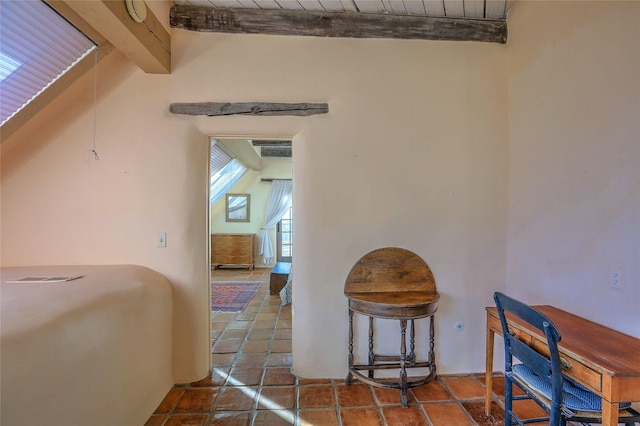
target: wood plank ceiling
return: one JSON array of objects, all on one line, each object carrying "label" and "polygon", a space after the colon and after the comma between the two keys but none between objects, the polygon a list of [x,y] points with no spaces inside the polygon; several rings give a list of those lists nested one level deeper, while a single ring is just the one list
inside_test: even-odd
[{"label": "wood plank ceiling", "polygon": [[402,15],[411,15],[437,17],[485,19],[505,20],[506,16],[508,1],[504,0],[174,0],[174,4],[183,5],[201,6],[215,8],[250,9],[277,10],[277,9],[337,12],[384,13]]}]

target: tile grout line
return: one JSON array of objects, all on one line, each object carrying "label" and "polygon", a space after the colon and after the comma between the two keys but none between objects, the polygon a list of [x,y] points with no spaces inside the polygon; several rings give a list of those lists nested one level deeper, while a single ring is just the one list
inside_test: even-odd
[{"label": "tile grout line", "polygon": [[[257,320],[256,317],[264,305],[265,299],[263,298],[257,309],[258,309],[254,317],[251,321],[251,325],[246,331],[246,333],[243,339],[243,343],[230,362],[229,369],[229,376],[234,368],[243,366],[236,366],[237,357],[240,352],[243,352],[243,348],[246,343],[249,342],[249,335],[253,329]],[[211,420],[215,414],[219,401],[219,396],[228,388],[232,389],[237,386],[229,385],[229,380],[226,378],[217,395],[210,411],[209,412],[208,420]],[[252,407],[249,411],[249,419],[251,424],[253,424],[256,415],[259,396],[259,392],[261,391],[260,383],[264,374],[264,367],[262,367],[263,372],[260,381],[257,386],[258,394],[253,402]],[[228,321],[228,322],[220,336],[228,329],[231,330],[229,327],[232,322],[236,319],[238,312],[236,312]],[[249,306],[256,296],[254,295],[247,306]],[[239,282],[242,277],[235,279]],[[239,312],[244,314],[244,311]],[[212,370],[215,368],[213,365]]]},{"label": "tile grout line", "polygon": [[336,414],[338,426],[343,426],[343,425],[340,406],[338,398],[337,389],[335,384],[335,380],[331,379],[330,383],[331,383],[332,394],[334,401],[334,408],[336,412]]},{"label": "tile grout line", "polygon": [[372,385],[367,385],[371,393],[373,394],[374,398],[374,403],[379,416],[384,425],[387,425],[387,420],[385,416],[384,415],[383,407],[380,400],[376,397],[375,392]]},{"label": "tile grout line", "polygon": [[475,420],[466,409],[463,404],[462,405],[463,400],[456,397],[447,384],[445,380],[441,380],[441,384],[449,394],[451,397],[452,401],[456,403],[456,404],[462,411],[470,421],[473,426],[479,426],[477,422]]},{"label": "tile grout line", "polygon": [[[427,413],[423,402],[419,401],[417,397],[414,393],[412,389],[411,392],[411,397],[412,395],[414,401],[418,407],[421,414],[427,426],[433,426],[433,424]],[[437,377],[433,379],[437,381]]]}]

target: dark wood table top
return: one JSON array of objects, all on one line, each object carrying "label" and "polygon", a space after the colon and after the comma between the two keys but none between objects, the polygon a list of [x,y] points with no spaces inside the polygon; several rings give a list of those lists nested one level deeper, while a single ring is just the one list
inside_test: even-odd
[{"label": "dark wood table top", "polygon": [[387,247],[372,251],[361,258],[353,267],[349,273],[345,283],[344,294],[349,300],[349,308],[353,311],[372,316],[384,318],[406,319],[423,317],[431,315],[436,311],[439,298],[433,274],[424,260],[414,253],[405,249],[394,247]]}]

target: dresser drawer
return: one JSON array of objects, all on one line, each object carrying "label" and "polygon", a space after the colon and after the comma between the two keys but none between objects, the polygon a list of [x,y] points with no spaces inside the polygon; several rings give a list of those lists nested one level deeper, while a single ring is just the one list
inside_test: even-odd
[{"label": "dresser drawer", "polygon": [[248,267],[249,269],[253,269],[255,261],[254,248],[254,234],[211,234],[211,262],[213,267],[224,265],[239,265]]}]

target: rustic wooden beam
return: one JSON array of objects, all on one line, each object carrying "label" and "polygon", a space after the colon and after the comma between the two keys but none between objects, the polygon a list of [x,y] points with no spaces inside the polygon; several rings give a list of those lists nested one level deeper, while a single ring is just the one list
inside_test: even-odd
[{"label": "rustic wooden beam", "polygon": [[285,148],[269,148],[261,147],[261,156],[268,158],[288,158],[292,157],[292,151],[291,147]]},{"label": "rustic wooden beam", "polygon": [[143,23],[139,23],[133,20],[129,14],[124,1],[102,0],[83,1],[71,0],[61,0],[68,8],[72,10],[103,36],[114,46],[145,72],[157,74],[169,74],[171,70],[171,48],[170,35],[151,11],[147,9],[147,17]]},{"label": "rustic wooden beam", "polygon": [[292,145],[292,142],[289,140],[253,140],[251,141],[253,145],[253,146],[266,147],[289,147],[289,149]]},{"label": "rustic wooden beam", "polygon": [[507,39],[507,22],[502,20],[455,18],[385,14],[274,9],[265,10],[255,9],[209,8],[203,6],[173,5],[170,12],[170,27],[196,31],[230,33],[285,35],[330,37],[414,39],[493,42],[505,44]]},{"label": "rustic wooden beam", "polygon": [[237,115],[248,115],[281,116],[289,115],[298,116],[305,116],[328,113],[328,103],[279,103],[257,102],[235,103],[211,102],[205,102],[201,103],[174,103],[170,104],[170,112],[176,114],[218,116]]}]

